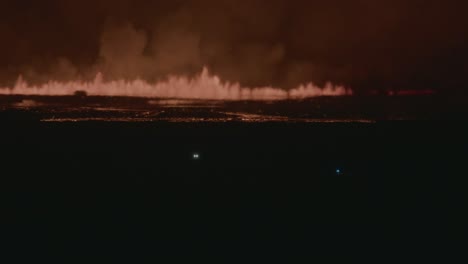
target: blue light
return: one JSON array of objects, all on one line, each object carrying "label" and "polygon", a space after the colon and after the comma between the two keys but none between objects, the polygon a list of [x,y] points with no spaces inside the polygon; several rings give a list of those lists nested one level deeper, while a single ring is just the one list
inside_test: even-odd
[{"label": "blue light", "polygon": [[336,174],[338,174],[338,175],[342,173],[341,169],[336,169]]}]

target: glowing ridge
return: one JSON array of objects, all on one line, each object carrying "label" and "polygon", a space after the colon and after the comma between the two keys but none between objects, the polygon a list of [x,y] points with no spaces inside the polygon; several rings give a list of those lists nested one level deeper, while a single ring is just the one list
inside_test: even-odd
[{"label": "glowing ridge", "polygon": [[164,81],[152,84],[140,79],[129,81],[121,80],[104,82],[102,74],[98,73],[94,81],[87,82],[81,81],[58,82],[52,80],[44,84],[36,86],[30,86],[21,76],[14,87],[0,88],[0,94],[7,95],[42,95],[55,96],[72,95],[77,91],[82,91],[91,96],[122,96],[135,97],[168,98],[217,100],[273,100],[296,99],[321,96],[338,96],[351,95],[352,91],[342,86],[336,86],[330,83],[322,88],[317,86],[312,83],[300,86],[287,92],[286,90],[270,87],[246,88],[241,87],[238,83],[223,83],[219,77],[210,74],[206,67],[202,72],[194,78],[173,76]]}]

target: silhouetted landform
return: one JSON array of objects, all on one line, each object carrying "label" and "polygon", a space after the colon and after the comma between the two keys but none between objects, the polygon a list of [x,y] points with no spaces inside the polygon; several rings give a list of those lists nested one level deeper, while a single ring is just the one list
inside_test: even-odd
[{"label": "silhouetted landform", "polygon": [[74,94],[74,96],[79,97],[84,97],[88,96],[87,92],[86,91],[82,91],[78,90],[80,91],[75,91]]},{"label": "silhouetted landform", "polygon": [[[446,258],[466,253],[462,241],[467,235],[465,211],[467,198],[466,158],[468,154],[468,124],[451,115],[460,106],[444,104],[438,106],[443,112],[432,109],[442,99],[430,98],[407,98],[390,101],[386,98],[372,98],[361,105],[354,101],[323,99],[304,102],[280,102],[275,105],[248,103],[223,104],[213,103],[213,108],[188,106],[158,106],[155,101],[148,105],[144,99],[86,97],[80,104],[75,97],[53,98],[2,97],[0,116],[0,161],[0,186],[6,206],[2,209],[4,225],[8,227],[1,237],[9,241],[3,250],[22,256],[14,250],[27,248],[35,256],[57,259],[57,252],[63,252],[64,257],[100,254],[116,260],[141,263],[148,259],[163,262],[188,260],[179,257],[181,251],[191,257],[198,254],[224,261],[241,262],[246,259],[300,260],[361,259],[366,256],[375,259],[400,259],[404,257],[439,256]],[[375,122],[291,122],[290,118],[311,117],[347,117],[371,108],[383,110],[374,117],[386,117],[385,106],[402,111],[410,104],[411,116],[422,119],[416,121],[382,120]],[[287,120],[245,122],[242,118],[261,110],[268,115],[277,114],[289,116]],[[163,112],[160,119],[151,118],[148,122],[128,122],[149,111],[153,114]],[[11,106],[26,99],[39,102],[48,107],[25,107]],[[87,120],[92,122],[38,122],[54,118],[58,120]],[[115,106],[115,110],[97,108],[104,103]],[[204,118],[212,118],[212,122],[200,122]]]}]

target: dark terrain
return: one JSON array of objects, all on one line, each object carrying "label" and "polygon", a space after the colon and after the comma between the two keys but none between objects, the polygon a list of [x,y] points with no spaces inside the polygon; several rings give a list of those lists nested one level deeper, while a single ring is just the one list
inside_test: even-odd
[{"label": "dark terrain", "polygon": [[7,240],[5,251],[17,256],[19,263],[23,257],[48,257],[66,263],[80,263],[91,258],[95,261],[141,263],[164,259],[162,263],[192,260],[192,255],[203,255],[205,260],[213,260],[219,263],[264,262],[269,259],[295,263],[304,257],[329,262],[339,258],[365,257],[376,261],[399,260],[408,254],[416,259],[439,256],[446,260],[464,252],[467,233],[466,204],[466,158],[468,154],[468,127],[466,110],[461,100],[433,98],[326,98],[306,100],[302,102],[178,102],[151,101],[147,99],[55,97],[0,97],[1,177],[4,230],[1,235]]}]

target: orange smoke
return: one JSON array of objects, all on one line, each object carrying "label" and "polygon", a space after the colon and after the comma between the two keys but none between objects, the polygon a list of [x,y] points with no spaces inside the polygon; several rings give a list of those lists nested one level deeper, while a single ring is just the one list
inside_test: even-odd
[{"label": "orange smoke", "polygon": [[245,88],[236,83],[223,83],[219,77],[210,74],[206,67],[199,75],[194,78],[180,77],[171,76],[167,80],[152,84],[140,79],[129,81],[120,80],[116,81],[103,81],[103,74],[98,74],[93,82],[75,81],[66,82],[50,81],[44,84],[35,86],[29,84],[20,77],[14,87],[0,88],[0,94],[9,95],[38,95],[55,96],[72,95],[77,91],[83,91],[92,96],[115,96],[138,97],[161,98],[197,99],[214,100],[273,100],[298,99],[321,96],[338,96],[351,95],[352,91],[342,86],[335,86],[330,83],[323,87],[318,87],[311,83],[303,85],[288,91],[282,89],[270,87],[249,88]]}]

